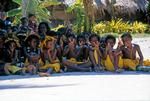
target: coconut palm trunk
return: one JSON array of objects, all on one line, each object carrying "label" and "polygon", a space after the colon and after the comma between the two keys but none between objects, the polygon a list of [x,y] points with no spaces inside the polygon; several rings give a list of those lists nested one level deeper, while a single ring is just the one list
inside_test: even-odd
[{"label": "coconut palm trunk", "polygon": [[22,16],[26,17],[27,15],[27,8],[29,0],[22,0]]},{"label": "coconut palm trunk", "polygon": [[94,8],[93,0],[83,0],[83,3],[85,11],[85,26],[84,26],[86,31],[89,32],[93,31],[92,30],[93,25],[95,21]]}]

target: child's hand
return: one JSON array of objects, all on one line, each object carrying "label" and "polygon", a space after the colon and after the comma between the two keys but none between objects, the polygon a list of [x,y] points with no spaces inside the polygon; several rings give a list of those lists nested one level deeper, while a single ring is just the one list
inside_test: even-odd
[{"label": "child's hand", "polygon": [[69,39],[69,45],[68,43],[69,49],[73,50],[71,49],[74,49],[75,44],[75,40],[73,39],[74,40]]},{"label": "child's hand", "polygon": [[106,47],[108,50],[111,50],[112,48],[109,42]]},{"label": "child's hand", "polygon": [[112,53],[113,51],[112,52],[112,48],[109,42],[106,46],[106,50],[108,53]]},{"label": "child's hand", "polygon": [[74,50],[74,46],[76,46],[72,43],[68,43],[70,44],[68,45],[70,50]]},{"label": "child's hand", "polygon": [[32,56],[31,59],[32,62],[38,62],[39,58],[39,56]]},{"label": "child's hand", "polygon": [[100,43],[97,41],[95,42],[94,43],[95,48],[99,48]]},{"label": "child's hand", "polygon": [[123,43],[120,37],[118,39],[118,47],[120,47],[124,44]]},{"label": "child's hand", "polygon": [[83,41],[79,41],[79,46],[82,48],[84,46]]}]

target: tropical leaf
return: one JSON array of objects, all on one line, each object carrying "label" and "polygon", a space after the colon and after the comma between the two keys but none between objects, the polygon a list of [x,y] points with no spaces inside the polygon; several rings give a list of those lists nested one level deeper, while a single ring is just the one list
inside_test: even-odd
[{"label": "tropical leaf", "polygon": [[[23,0],[14,0],[12,1],[20,5],[20,7],[9,11],[7,12],[8,16],[13,16],[20,15],[18,16],[16,17],[17,22],[18,20],[19,19],[20,19],[20,17],[25,16],[26,16],[30,13],[36,14],[38,19],[38,21],[49,21],[50,13],[46,8],[47,6],[59,4],[61,3],[56,0],[46,0],[42,1],[38,0],[24,0],[24,3]],[[19,17],[18,19],[17,17],[18,17]],[[42,5],[44,6],[41,6]]]},{"label": "tropical leaf", "polygon": [[44,2],[40,2],[39,7],[43,8],[53,5],[58,5],[62,3],[57,1],[59,0],[44,0]]},{"label": "tropical leaf", "polygon": [[14,2],[18,4],[19,5],[23,4],[22,3],[22,0],[11,0]]},{"label": "tropical leaf", "polygon": [[15,16],[21,14],[22,9],[20,8],[15,8],[17,9],[13,9],[7,12],[7,16]]}]

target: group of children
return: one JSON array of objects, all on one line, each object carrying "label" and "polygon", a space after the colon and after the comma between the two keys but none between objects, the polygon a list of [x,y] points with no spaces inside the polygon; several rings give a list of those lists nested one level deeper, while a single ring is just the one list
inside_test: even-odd
[{"label": "group of children", "polygon": [[[48,76],[52,73],[71,72],[77,71],[84,72],[89,72],[93,71],[97,72],[106,71],[113,71],[119,73],[124,71],[122,70],[131,70],[133,71],[140,70],[144,64],[143,60],[143,56],[139,45],[132,43],[132,37],[130,33],[123,33],[120,39],[117,44],[117,48],[114,48],[116,41],[116,37],[111,34],[100,38],[100,36],[96,34],[88,33],[82,33],[78,35],[74,34],[71,29],[67,28],[61,28],[56,32],[50,30],[48,23],[44,22],[41,22],[36,30],[36,25],[34,20],[30,22],[31,27],[29,24],[28,19],[24,17],[21,20],[22,23],[20,25],[17,33],[13,33],[13,28],[15,27],[7,26],[8,29],[10,27],[9,32],[5,33],[0,25],[0,35],[0,75],[6,75],[15,74],[24,75],[27,73],[32,74],[30,75],[38,74],[41,76]],[[32,20],[34,18],[32,14]]]}]

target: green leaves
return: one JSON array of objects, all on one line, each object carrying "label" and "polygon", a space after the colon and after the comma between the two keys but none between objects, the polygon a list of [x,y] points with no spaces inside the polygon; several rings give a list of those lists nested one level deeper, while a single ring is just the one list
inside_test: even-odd
[{"label": "green leaves", "polygon": [[11,0],[14,2],[18,4],[19,5],[23,4],[22,3],[22,0]]},{"label": "green leaves", "polygon": [[132,23],[127,22],[122,20],[123,19],[116,19],[118,20],[113,20],[105,22],[101,22],[97,24],[95,24],[93,30],[94,32],[99,34],[108,33],[116,33],[120,34],[124,32],[138,33],[142,33],[146,32],[147,28],[148,25],[146,24],[141,23],[143,22],[138,22],[136,21]]},{"label": "green leaves", "polygon": [[21,8],[15,8],[17,9],[13,9],[7,12],[7,16],[13,16],[20,15],[22,10]]},{"label": "green leaves", "polygon": [[53,5],[58,5],[62,3],[57,1],[59,0],[44,0],[44,2],[40,2],[39,5],[39,7],[43,8]]},{"label": "green leaves", "polygon": [[[23,16],[28,15],[30,13],[36,14],[36,15],[38,19],[38,21],[49,21],[50,14],[48,10],[45,8],[52,5],[57,5],[61,3],[56,0],[41,0],[43,1],[39,0],[14,0],[12,1],[20,5],[20,7],[15,9],[13,9],[7,12],[7,15],[10,16],[16,16],[16,20],[18,21],[18,19],[19,19]],[[20,18],[17,18],[18,17]]]}]

